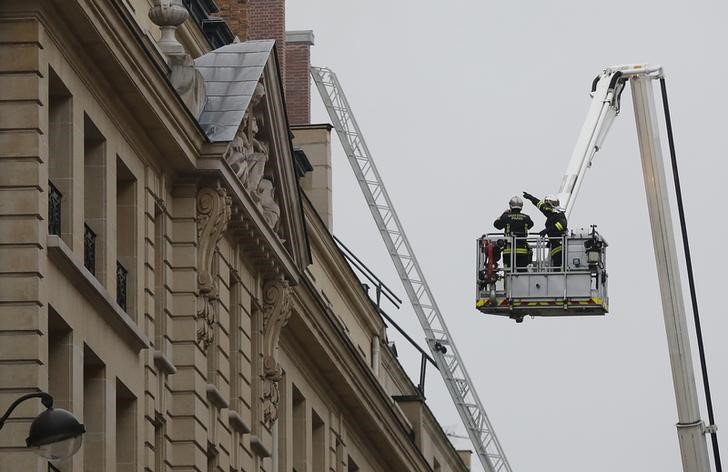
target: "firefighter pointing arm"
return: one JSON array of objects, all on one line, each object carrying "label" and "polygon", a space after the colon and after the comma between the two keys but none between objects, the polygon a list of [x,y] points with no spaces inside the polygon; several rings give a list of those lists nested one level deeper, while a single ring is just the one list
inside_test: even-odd
[{"label": "firefighter pointing arm", "polygon": [[538,234],[549,237],[548,244],[552,267],[560,270],[562,265],[562,237],[567,234],[567,219],[563,210],[559,208],[559,201],[557,197],[550,195],[545,196],[542,201],[527,192],[523,192],[523,196],[530,201],[543,213],[546,218],[545,228]]}]

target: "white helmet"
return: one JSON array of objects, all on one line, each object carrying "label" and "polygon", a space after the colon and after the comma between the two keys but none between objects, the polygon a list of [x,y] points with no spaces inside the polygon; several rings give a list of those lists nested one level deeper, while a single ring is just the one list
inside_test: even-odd
[{"label": "white helmet", "polygon": [[509,206],[511,210],[516,209],[522,209],[523,207],[523,201],[520,197],[516,196],[514,196],[510,199],[509,204]]},{"label": "white helmet", "polygon": [[553,195],[546,195],[544,198],[544,203],[548,204],[549,205],[553,208],[558,208],[560,204],[558,197]]}]

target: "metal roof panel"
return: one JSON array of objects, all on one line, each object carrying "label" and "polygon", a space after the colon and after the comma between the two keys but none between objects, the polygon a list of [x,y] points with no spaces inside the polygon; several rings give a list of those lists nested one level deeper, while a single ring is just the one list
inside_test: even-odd
[{"label": "metal roof panel", "polygon": [[204,107],[198,120],[212,142],[231,141],[240,125],[253,93],[273,49],[274,40],[261,40],[235,43],[224,46],[195,59],[194,64],[204,79],[206,99]]}]

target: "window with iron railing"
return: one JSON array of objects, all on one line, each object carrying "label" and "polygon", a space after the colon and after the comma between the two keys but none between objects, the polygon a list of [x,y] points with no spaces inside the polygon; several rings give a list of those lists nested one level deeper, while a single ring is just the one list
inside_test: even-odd
[{"label": "window with iron railing", "polygon": [[49,180],[48,207],[48,234],[60,236],[61,234],[61,210],[62,194]]},{"label": "window with iron railing", "polygon": [[86,224],[84,224],[84,267],[95,276],[96,256],[96,233]]},{"label": "window with iron railing", "polygon": [[128,271],[121,263],[117,261],[116,275],[117,285],[117,291],[116,300],[118,305],[125,311],[127,310],[127,285]]}]

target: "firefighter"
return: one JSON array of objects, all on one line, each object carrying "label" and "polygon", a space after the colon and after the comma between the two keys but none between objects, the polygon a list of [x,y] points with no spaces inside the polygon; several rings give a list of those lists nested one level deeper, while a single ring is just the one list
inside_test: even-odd
[{"label": "firefighter", "polygon": [[[525,239],[528,235],[528,230],[535,225],[528,215],[521,212],[523,207],[523,200],[517,196],[513,196],[509,202],[509,210],[505,211],[494,223],[495,228],[504,230],[504,234],[509,237],[524,238],[516,240],[515,249],[515,260],[517,271],[524,271],[532,259],[532,253],[530,247]],[[512,244],[509,242],[502,252],[504,264],[506,268],[510,267],[511,260]]]},{"label": "firefighter", "polygon": [[563,210],[559,208],[559,202],[558,198],[552,195],[546,195],[542,201],[527,192],[523,192],[523,196],[534,204],[546,217],[545,228],[538,234],[549,237],[548,244],[552,267],[558,270],[562,270],[563,254],[562,238],[567,234],[567,219]]}]

